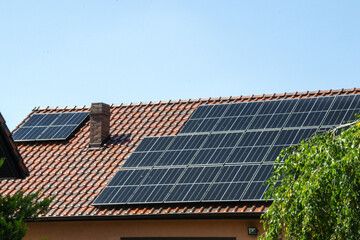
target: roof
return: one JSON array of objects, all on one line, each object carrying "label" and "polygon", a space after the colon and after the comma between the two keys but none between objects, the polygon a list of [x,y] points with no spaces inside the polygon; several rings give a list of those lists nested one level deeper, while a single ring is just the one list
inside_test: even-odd
[{"label": "roof", "polygon": [[[262,202],[246,203],[242,202],[222,203],[206,203],[139,205],[132,205],[121,208],[100,208],[91,205],[94,200],[111,179],[144,137],[153,136],[176,135],[196,108],[202,104],[212,104],[242,102],[327,96],[341,94],[360,94],[360,88],[348,89],[290,93],[219,98],[198,99],[130,104],[111,105],[110,138],[101,149],[95,149],[89,148],[89,133],[90,125],[87,121],[72,138],[66,141],[22,142],[17,145],[31,176],[23,180],[4,180],[0,184],[2,194],[13,194],[22,189],[26,193],[31,193],[42,190],[41,197],[56,196],[50,207],[50,211],[41,218],[48,220],[132,218],[137,217],[184,217],[188,216],[211,217],[227,217],[236,216],[248,217],[259,216],[268,209],[270,203]],[[84,107],[44,108],[34,108],[24,122],[33,114],[38,113],[74,112],[89,111],[89,107]]]},{"label": "roof", "polygon": [[11,136],[11,134],[2,115],[0,114],[0,158],[4,157],[4,161],[2,166],[0,168],[0,178],[24,178],[29,175],[29,173],[23,162],[23,160],[19,153],[15,144]]}]

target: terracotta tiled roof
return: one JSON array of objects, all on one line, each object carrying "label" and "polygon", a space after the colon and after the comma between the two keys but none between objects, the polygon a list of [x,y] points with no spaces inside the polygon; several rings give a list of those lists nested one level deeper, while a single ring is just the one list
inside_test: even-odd
[{"label": "terracotta tiled roof", "polygon": [[[151,136],[176,135],[193,112],[201,104],[211,104],[269,100],[324,96],[340,94],[360,94],[360,88],[348,89],[263,95],[258,95],[222,98],[197,99],[161,102],[155,102],[132,104],[111,105],[111,137],[102,149],[95,150],[89,148],[89,121],[81,127],[74,137],[66,141],[28,142],[19,143],[18,148],[31,175],[23,180],[5,180],[0,182],[0,187],[2,194],[13,194],[21,189],[26,193],[31,193],[42,190],[42,197],[51,196],[56,196],[50,207],[49,212],[43,217],[48,219],[69,218],[77,218],[84,217],[89,218],[149,216],[181,216],[194,214],[203,216],[235,214],[245,216],[259,215],[268,209],[268,203],[257,203],[253,204],[245,203],[198,204],[138,206],[134,205],[117,209],[98,208],[91,205],[94,200],[144,137]],[[34,108],[31,114],[40,113],[72,112],[89,111],[89,107],[85,107],[61,108]]]}]

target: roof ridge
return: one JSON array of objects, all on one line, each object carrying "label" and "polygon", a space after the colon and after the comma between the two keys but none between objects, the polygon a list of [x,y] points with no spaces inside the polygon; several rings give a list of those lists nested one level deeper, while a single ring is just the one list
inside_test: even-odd
[{"label": "roof ridge", "polygon": [[[343,89],[345,88],[339,89],[319,90],[299,92],[298,91],[294,92],[273,93],[265,94],[259,94],[245,95],[225,97],[221,97],[197,98],[198,99],[192,98],[187,99],[169,100],[164,100],[144,102],[132,103],[134,102],[126,103],[114,104],[110,104],[111,107],[116,108],[120,107],[139,106],[149,105],[172,104],[182,103],[199,102],[211,102],[209,101],[215,102],[220,101],[227,98],[233,100],[247,99],[251,99],[264,100],[270,98],[289,97],[293,97],[297,96],[301,97],[310,96],[320,96],[326,93],[330,95],[341,93],[347,93],[356,92],[360,93],[360,88],[353,87],[355,88]],[[83,106],[76,106],[71,107],[67,106],[63,107],[55,106],[57,107],[51,107],[47,106],[45,107],[37,106],[39,107],[34,107],[32,111],[51,110],[81,110],[90,109],[90,106],[85,105]]]}]

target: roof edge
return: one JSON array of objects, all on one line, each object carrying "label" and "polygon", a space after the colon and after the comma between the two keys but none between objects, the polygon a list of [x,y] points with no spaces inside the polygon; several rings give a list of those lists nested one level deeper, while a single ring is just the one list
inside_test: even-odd
[{"label": "roof edge", "polygon": [[[49,222],[50,221],[54,222],[77,221],[100,221],[123,220],[166,220],[170,219],[174,220],[185,219],[251,219],[260,219],[261,215],[266,212],[240,212],[236,213],[232,212],[228,212],[226,213],[185,213],[163,214],[146,214],[136,215],[138,214],[130,215],[86,215],[64,216],[55,216],[53,217],[49,216],[36,218],[36,222]],[[30,220],[27,222],[35,222],[35,221]]]},{"label": "roof edge", "polygon": [[11,176],[5,178],[18,178],[23,179],[29,176],[29,172],[27,168],[24,163],[24,161],[18,150],[16,145],[12,138],[11,132],[9,130],[6,124],[6,122],[1,113],[0,114],[0,141],[3,146],[2,145],[4,152],[3,152],[5,159],[4,164],[6,163],[8,165],[9,169],[11,172]]}]

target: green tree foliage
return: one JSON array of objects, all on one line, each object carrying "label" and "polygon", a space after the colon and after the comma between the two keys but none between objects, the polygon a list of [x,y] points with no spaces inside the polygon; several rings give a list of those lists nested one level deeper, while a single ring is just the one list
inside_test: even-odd
[{"label": "green tree foliage", "polygon": [[28,229],[24,221],[32,220],[32,221],[37,219],[38,215],[46,213],[51,202],[53,198],[45,198],[41,200],[39,198],[39,193],[25,195],[20,191],[12,196],[8,195],[4,197],[0,196],[0,239],[7,240],[13,240],[22,239],[25,235]]},{"label": "green tree foliage", "polygon": [[[24,195],[22,191],[20,191],[12,196],[9,195],[5,196],[0,196],[0,240],[19,240],[23,238],[28,230],[25,221],[31,220],[34,221],[41,214],[46,213],[53,198],[45,198],[41,200],[39,197],[39,192],[32,194]],[[3,159],[0,159],[0,164],[3,164]]]},{"label": "green tree foliage", "polygon": [[[269,181],[270,187],[266,197],[274,199],[269,211],[263,215],[263,221],[265,232],[260,239],[278,239],[282,238],[293,239],[317,239],[321,240],[344,239],[360,239],[360,123],[354,123],[347,130],[335,129],[324,134],[315,136],[299,145],[291,147],[283,151],[278,161],[286,155],[284,162],[275,169],[273,177]],[[282,175],[282,181],[280,185],[275,184]]]}]

